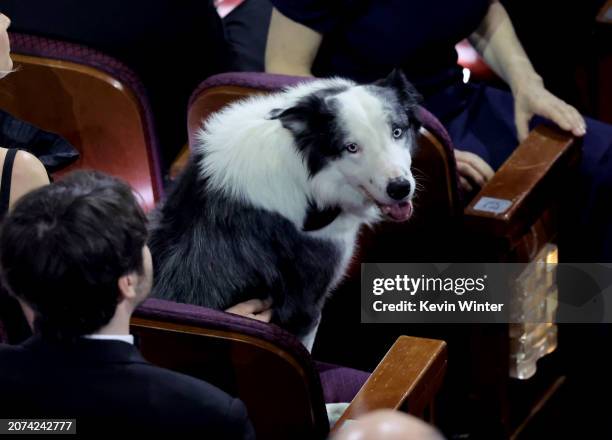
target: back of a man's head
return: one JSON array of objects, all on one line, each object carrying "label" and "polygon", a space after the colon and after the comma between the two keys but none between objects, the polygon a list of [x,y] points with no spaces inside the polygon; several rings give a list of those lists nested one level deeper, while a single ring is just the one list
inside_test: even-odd
[{"label": "back of a man's head", "polygon": [[377,410],[366,414],[356,420],[352,420],[340,429],[338,433],[331,438],[334,440],[376,440],[380,439],[393,440],[444,440],[444,437],[433,427],[413,416],[397,411],[385,409],[387,410]]},{"label": "back of a man's head", "polygon": [[0,264],[4,282],[9,291],[33,310],[36,316],[35,329],[45,336],[67,340],[94,332],[111,321],[121,297],[118,285],[119,278],[129,273],[143,271],[143,250],[146,240],[146,219],[129,186],[119,180],[97,172],[76,172],[59,181],[29,193],[20,200],[5,220],[0,233]]}]

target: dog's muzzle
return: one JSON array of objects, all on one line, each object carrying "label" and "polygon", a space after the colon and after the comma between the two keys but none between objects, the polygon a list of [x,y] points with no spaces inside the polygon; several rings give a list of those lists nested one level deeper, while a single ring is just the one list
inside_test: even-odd
[{"label": "dog's muzzle", "polygon": [[363,186],[362,189],[369,199],[370,199],[376,204],[383,215],[388,219],[397,222],[401,222],[409,220],[413,213],[413,206],[411,200],[408,198],[412,190],[412,184],[406,179],[401,178],[399,179],[394,179],[389,182],[386,189],[388,197],[392,200],[397,200],[393,203],[382,203],[375,197]]}]

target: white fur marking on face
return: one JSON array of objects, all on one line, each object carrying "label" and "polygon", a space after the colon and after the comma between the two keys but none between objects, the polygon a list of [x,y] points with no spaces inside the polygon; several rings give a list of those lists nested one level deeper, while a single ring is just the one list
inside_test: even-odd
[{"label": "white fur marking on face", "polygon": [[[411,162],[411,147],[414,141],[409,131],[399,139],[394,138],[387,107],[380,97],[368,91],[366,87],[358,86],[350,89],[330,99],[338,112],[339,130],[343,131],[346,142],[356,143],[361,151],[355,154],[345,154],[330,167],[320,172],[312,181],[319,199],[327,197],[326,204],[334,203],[333,197],[337,197],[336,202],[356,208],[363,206],[365,201],[361,188],[365,189],[368,195],[374,198],[380,203],[393,203],[387,194],[386,189],[390,180],[401,178],[409,180],[414,188],[414,179],[410,170]],[[337,191],[344,186],[348,186],[353,190]],[[333,187],[337,190],[329,192]],[[398,108],[394,111],[403,111]]]}]

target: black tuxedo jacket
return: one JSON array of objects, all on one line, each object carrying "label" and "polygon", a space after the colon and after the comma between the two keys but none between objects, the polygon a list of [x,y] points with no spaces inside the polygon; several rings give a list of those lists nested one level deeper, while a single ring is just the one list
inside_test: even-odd
[{"label": "black tuxedo jacket", "polygon": [[254,438],[254,434],[243,403],[211,385],[200,380],[154,366],[145,361],[135,347],[125,342],[82,339],[70,345],[61,345],[36,336],[17,346],[0,345],[0,418],[65,418],[76,419],[77,434],[123,433],[128,432],[142,433],[195,434],[204,439],[237,439]]}]

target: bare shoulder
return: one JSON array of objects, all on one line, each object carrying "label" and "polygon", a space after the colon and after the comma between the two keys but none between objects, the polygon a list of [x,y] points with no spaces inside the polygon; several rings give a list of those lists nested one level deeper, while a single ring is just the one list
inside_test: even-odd
[{"label": "bare shoulder", "polygon": [[19,150],[16,156],[12,174],[10,202],[10,207],[21,197],[27,193],[44,185],[49,184],[49,178],[46,170],[41,162],[33,155],[27,152]]}]

